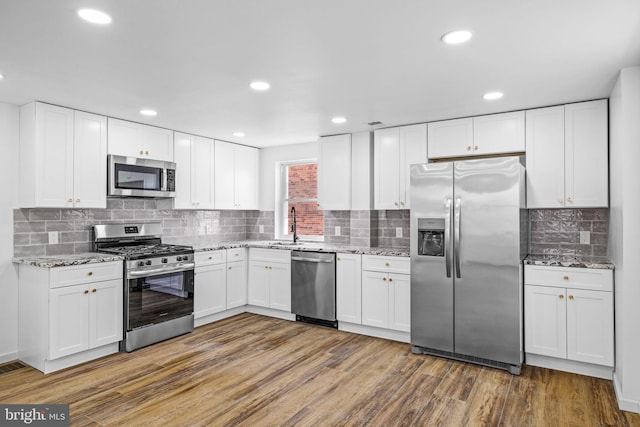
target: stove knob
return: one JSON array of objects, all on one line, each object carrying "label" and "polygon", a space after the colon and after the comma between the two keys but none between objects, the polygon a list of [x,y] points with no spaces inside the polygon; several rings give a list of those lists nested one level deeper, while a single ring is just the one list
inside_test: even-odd
[{"label": "stove knob", "polygon": [[151,260],[147,260],[146,263],[146,265],[152,265],[152,261]]},{"label": "stove knob", "polygon": [[163,263],[167,263],[168,261],[168,259],[166,258],[162,258],[161,261]]},{"label": "stove knob", "polygon": [[136,264],[139,264],[137,265],[141,267],[144,266],[144,262],[142,261],[140,261]]},{"label": "stove knob", "polygon": [[182,261],[183,260],[182,256],[177,256],[176,259],[178,261]]}]

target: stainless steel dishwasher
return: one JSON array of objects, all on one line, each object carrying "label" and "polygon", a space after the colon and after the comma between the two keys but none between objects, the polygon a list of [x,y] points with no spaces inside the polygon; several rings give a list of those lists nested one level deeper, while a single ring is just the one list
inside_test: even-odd
[{"label": "stainless steel dishwasher", "polygon": [[336,307],[335,253],[330,253],[299,251],[292,251],[291,260],[291,278],[292,312],[297,315],[295,320],[337,328]]}]

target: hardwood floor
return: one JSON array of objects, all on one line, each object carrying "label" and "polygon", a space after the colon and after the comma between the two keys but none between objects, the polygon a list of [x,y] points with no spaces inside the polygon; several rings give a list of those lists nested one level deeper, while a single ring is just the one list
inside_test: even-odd
[{"label": "hardwood floor", "polygon": [[520,376],[512,376],[506,372],[440,358],[411,355],[410,345],[250,314],[244,314],[196,329],[193,333],[127,354],[121,353],[46,376],[29,367],[0,375],[0,403],[70,403],[71,425],[85,426],[114,425],[188,426],[225,425],[268,426],[324,426],[347,425],[389,426],[640,426],[640,415],[617,410],[612,382],[540,368],[524,367]]}]

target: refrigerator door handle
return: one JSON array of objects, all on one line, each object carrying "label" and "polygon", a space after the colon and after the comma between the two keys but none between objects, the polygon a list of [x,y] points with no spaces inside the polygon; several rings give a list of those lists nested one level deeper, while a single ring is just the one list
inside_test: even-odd
[{"label": "refrigerator door handle", "polygon": [[461,210],[461,201],[458,197],[456,200],[454,211],[454,255],[456,270],[456,278],[461,278],[460,246],[461,242],[460,238]]},{"label": "refrigerator door handle", "polygon": [[451,253],[450,249],[451,227],[451,218],[452,214],[451,203],[451,199],[447,199],[445,203],[445,211],[444,242],[445,261],[446,273],[446,277],[449,278],[451,277]]}]

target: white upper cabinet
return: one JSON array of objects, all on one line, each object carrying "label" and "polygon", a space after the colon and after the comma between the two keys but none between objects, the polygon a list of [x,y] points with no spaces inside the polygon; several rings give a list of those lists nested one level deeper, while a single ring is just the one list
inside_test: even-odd
[{"label": "white upper cabinet", "polygon": [[222,209],[253,210],[258,209],[258,183],[259,161],[259,149],[239,145],[216,140],[215,145],[214,179],[215,209]]},{"label": "white upper cabinet", "polygon": [[174,200],[175,209],[214,209],[214,178],[213,174],[214,162],[214,140],[207,138],[175,132],[174,141],[174,160],[176,164],[176,196]]},{"label": "white upper cabinet", "polygon": [[318,199],[319,209],[324,210],[351,210],[351,168],[352,164],[351,151],[351,134],[346,134],[318,138]]},{"label": "white upper cabinet", "polygon": [[373,206],[373,133],[368,131],[351,134],[351,210],[371,210]]},{"label": "white upper cabinet", "polygon": [[41,103],[31,103],[21,107],[20,120],[21,125],[19,183],[20,207],[106,208],[106,117]]},{"label": "white upper cabinet", "polygon": [[607,100],[599,100],[538,109],[527,111],[526,139],[527,203],[527,208],[598,207],[608,207],[608,139]]},{"label": "white upper cabinet", "polygon": [[510,153],[516,153],[525,151],[525,111],[497,114],[428,123],[428,136],[429,140],[428,155],[429,159],[449,158]]},{"label": "white upper cabinet", "polygon": [[473,122],[472,118],[457,119],[428,123],[428,159],[436,158],[459,157],[467,156],[472,154],[473,146]]},{"label": "white upper cabinet", "polygon": [[174,153],[173,142],[173,131],[171,130],[127,121],[110,118],[108,120],[108,153],[113,154],[131,157],[147,158],[152,159],[172,162]]},{"label": "white upper cabinet", "polygon": [[427,129],[426,124],[413,125],[376,130],[374,138],[374,209],[410,209],[410,204],[410,164],[425,163],[427,159]]}]

